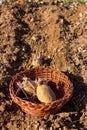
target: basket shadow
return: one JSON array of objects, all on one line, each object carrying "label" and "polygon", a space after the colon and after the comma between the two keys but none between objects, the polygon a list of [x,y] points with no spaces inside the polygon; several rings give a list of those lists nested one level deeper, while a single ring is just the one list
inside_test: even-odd
[{"label": "basket shadow", "polygon": [[70,101],[67,102],[57,114],[60,113],[69,113],[69,116],[71,120],[64,118],[63,120],[63,124],[69,129],[76,128],[74,129],[79,129],[80,127],[84,129],[85,129],[84,124],[80,122],[80,119],[82,115],[83,115],[82,110],[85,109],[85,105],[87,104],[87,87],[85,83],[84,85],[83,79],[82,77],[71,74],[72,73],[65,72],[65,73],[69,78],[73,84],[74,88],[74,92],[72,98],[71,97]]},{"label": "basket shadow", "polygon": [[48,83],[48,87],[49,85],[50,87],[53,91],[55,94],[57,99],[59,99],[63,97],[65,93],[64,92],[64,87],[63,89],[64,85],[63,84],[59,82],[57,86],[59,87],[57,89],[55,82],[51,81],[48,81],[47,85]]},{"label": "basket shadow", "polygon": [[70,101],[67,103],[66,104],[61,110],[61,111],[70,112],[76,111],[77,112],[81,111],[83,108],[84,110],[84,108],[87,103],[86,99],[87,97],[87,86],[84,82],[82,77],[71,74],[72,73],[65,72],[65,73],[69,78],[73,84],[74,88],[74,92],[72,97]]},{"label": "basket shadow", "polygon": [[20,107],[13,102],[12,102],[11,106],[10,104],[6,105],[6,111],[10,113],[15,115],[19,110],[20,112]]}]

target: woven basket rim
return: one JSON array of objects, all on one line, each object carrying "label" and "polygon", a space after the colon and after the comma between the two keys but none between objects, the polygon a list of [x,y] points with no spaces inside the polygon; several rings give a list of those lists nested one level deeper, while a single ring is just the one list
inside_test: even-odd
[{"label": "woven basket rim", "polygon": [[[66,79],[70,82],[71,88],[71,93],[73,93],[73,88],[74,90],[73,85],[73,84],[65,74],[64,73],[57,70],[53,68],[45,67],[47,68],[43,67],[35,67],[37,68],[33,68],[27,69],[18,73],[13,76],[9,86],[10,86],[9,89],[11,95],[11,88],[13,87],[13,83],[15,82],[11,82],[15,80],[13,79],[17,76],[27,72],[31,70],[31,71],[35,69],[49,69],[55,71],[57,71],[59,73],[63,73],[68,79]],[[22,100],[20,101],[26,102],[33,105],[43,106],[47,105],[47,106],[51,104],[51,105],[57,103],[58,102],[62,102],[60,101],[64,99],[65,101],[65,94],[63,98],[55,99],[57,100],[47,103],[39,103],[41,104],[34,103],[30,101],[25,100],[17,96],[14,91],[12,92],[18,100]],[[72,96],[71,94],[70,98]]]},{"label": "woven basket rim", "polygon": [[[47,67],[38,67],[34,68],[30,68],[23,71],[17,73],[13,76],[11,82],[10,80],[9,88],[10,94],[12,99],[16,104],[20,106],[22,110],[28,114],[32,115],[33,116],[42,116],[56,113],[67,101],[69,101],[72,96],[74,88],[72,83],[69,79],[67,75],[65,75],[65,73],[59,71],[53,68]],[[21,75],[22,76],[29,76],[32,80],[32,71],[33,73],[34,79],[40,76],[40,78],[44,78],[44,77],[49,81],[51,80],[53,83],[55,80],[56,86],[53,87],[57,87],[59,82],[61,82],[65,85],[62,86],[64,87],[62,92],[59,93],[62,93],[63,91],[63,97],[59,98],[54,101],[47,103],[36,103],[22,99],[22,98],[17,96],[15,93],[14,86],[15,86],[14,83],[19,80],[19,76]],[[58,95],[58,92],[57,93]]]}]

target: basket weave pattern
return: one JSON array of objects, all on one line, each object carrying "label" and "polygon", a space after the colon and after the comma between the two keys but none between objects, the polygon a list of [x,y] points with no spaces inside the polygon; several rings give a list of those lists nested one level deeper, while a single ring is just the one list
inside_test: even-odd
[{"label": "basket weave pattern", "polygon": [[[19,105],[22,109],[22,110],[28,114],[30,114],[36,116],[42,116],[56,113],[71,97],[73,92],[73,86],[71,82],[65,74],[49,68],[43,68],[39,67],[41,68],[33,68],[16,74],[12,79],[10,83],[10,85],[9,89],[11,97],[15,103]],[[38,103],[40,104],[36,103],[30,102],[26,100],[24,100],[16,95],[14,85],[15,87],[15,82],[17,82],[20,78],[20,76],[26,76],[33,80],[35,80],[37,78],[45,78],[47,80],[48,84],[50,84],[54,83],[56,85],[51,87],[54,91],[57,97],[58,98],[54,101],[46,104],[44,103]]]}]

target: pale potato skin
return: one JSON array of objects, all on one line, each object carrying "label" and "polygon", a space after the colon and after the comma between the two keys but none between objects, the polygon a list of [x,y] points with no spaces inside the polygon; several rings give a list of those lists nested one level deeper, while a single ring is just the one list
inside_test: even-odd
[{"label": "pale potato skin", "polygon": [[36,86],[35,81],[34,83],[31,79],[31,81],[29,80],[25,77],[24,79],[23,77],[24,81],[22,82],[23,88],[27,93],[31,93],[35,94],[35,90]]},{"label": "pale potato skin", "polygon": [[56,100],[56,97],[54,93],[50,87],[46,85],[42,84],[43,85],[38,85],[36,91],[37,96],[40,101],[46,103],[52,102],[52,101]]},{"label": "pale potato skin", "polygon": [[35,93],[35,90],[29,86],[27,86],[23,88],[27,93]]}]

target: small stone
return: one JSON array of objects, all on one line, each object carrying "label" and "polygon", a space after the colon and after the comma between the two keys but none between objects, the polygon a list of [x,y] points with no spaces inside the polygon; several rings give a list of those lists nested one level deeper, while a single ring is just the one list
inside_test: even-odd
[{"label": "small stone", "polygon": [[87,112],[85,112],[85,116],[87,116]]},{"label": "small stone", "polygon": [[62,130],[60,127],[59,130]]},{"label": "small stone", "polygon": [[3,112],[4,112],[5,108],[5,106],[4,105],[0,105],[0,111]]},{"label": "small stone", "polygon": [[7,128],[10,128],[11,122],[8,122],[7,124]]},{"label": "small stone", "polygon": [[36,36],[32,36],[32,38],[30,38],[34,41],[38,41],[37,40]]},{"label": "small stone", "polygon": [[63,130],[67,130],[67,129],[64,125]]},{"label": "small stone", "polygon": [[82,13],[79,13],[79,16],[82,17]]},{"label": "small stone", "polygon": [[31,17],[30,22],[34,22],[34,18],[32,18]]},{"label": "small stone", "polygon": [[50,130],[53,130],[53,127],[50,127]]},{"label": "small stone", "polygon": [[3,98],[6,96],[1,92],[0,93],[0,97]]}]

